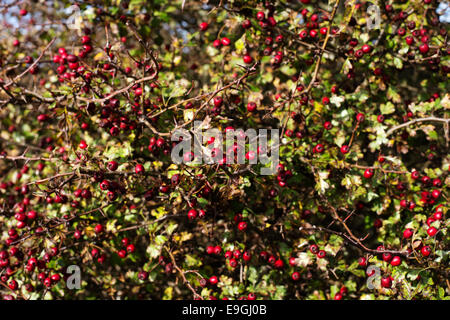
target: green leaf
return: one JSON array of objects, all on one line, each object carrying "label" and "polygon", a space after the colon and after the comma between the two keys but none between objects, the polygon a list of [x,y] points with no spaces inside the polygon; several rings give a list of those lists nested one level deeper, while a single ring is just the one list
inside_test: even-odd
[{"label": "green leaf", "polygon": [[387,104],[382,104],[380,108],[382,114],[384,115],[391,114],[395,112],[395,105],[390,102],[385,103]]},{"label": "green leaf", "polygon": [[397,57],[396,56],[393,60],[394,66],[398,69],[402,69],[403,67],[403,63],[401,59]]}]

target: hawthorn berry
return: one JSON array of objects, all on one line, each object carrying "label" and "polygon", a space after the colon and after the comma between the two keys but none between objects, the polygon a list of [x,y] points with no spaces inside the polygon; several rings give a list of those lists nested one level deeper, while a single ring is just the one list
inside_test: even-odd
[{"label": "hawthorn berry", "polygon": [[430,246],[423,246],[421,249],[421,251],[422,255],[426,257],[430,255],[431,254],[431,250]]},{"label": "hawthorn berry", "polygon": [[406,229],[405,229],[403,233],[403,237],[406,239],[410,239],[408,238],[412,237],[413,233],[413,229],[409,228],[408,228]]},{"label": "hawthorn berry", "polygon": [[239,221],[238,228],[240,231],[245,231],[247,228],[247,223],[243,221],[241,221],[240,223]]},{"label": "hawthorn berry", "polygon": [[428,227],[427,234],[431,237],[435,236],[438,231],[437,228],[433,227],[430,227],[429,229]]}]

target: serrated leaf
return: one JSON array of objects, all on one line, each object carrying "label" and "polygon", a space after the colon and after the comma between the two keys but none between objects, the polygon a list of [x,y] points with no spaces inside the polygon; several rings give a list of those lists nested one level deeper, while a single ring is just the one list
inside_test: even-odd
[{"label": "serrated leaf", "polygon": [[380,108],[382,114],[384,115],[391,114],[395,112],[395,105],[390,102],[385,103],[387,104],[382,104]]}]

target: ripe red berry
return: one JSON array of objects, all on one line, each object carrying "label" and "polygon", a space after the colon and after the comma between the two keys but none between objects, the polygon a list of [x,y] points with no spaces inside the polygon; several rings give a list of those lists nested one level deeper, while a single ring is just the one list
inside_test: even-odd
[{"label": "ripe red berry", "polygon": [[437,211],[433,214],[433,218],[436,220],[442,220],[443,216],[443,212],[439,211]]},{"label": "ripe red berry", "polygon": [[90,36],[84,35],[86,36],[82,36],[81,41],[81,42],[83,45],[88,44],[92,41],[91,40]]},{"label": "ripe red berry", "polygon": [[135,251],[135,245],[133,244],[128,244],[126,247],[126,251],[129,253],[134,253]]},{"label": "ripe red berry", "polygon": [[293,272],[291,276],[292,280],[297,281],[300,279],[300,273],[298,272]]},{"label": "ripe red berry", "polygon": [[431,248],[428,246],[424,246],[421,248],[421,252],[424,257],[425,255],[425,257],[430,255],[431,253]]},{"label": "ripe red berry", "polygon": [[392,257],[393,256],[389,253],[386,252],[382,254],[382,257],[383,261],[387,262],[391,261]]},{"label": "ripe red berry", "polygon": [[243,221],[238,224],[238,229],[241,231],[245,231],[247,228],[247,223]]},{"label": "ripe red berry", "polygon": [[282,269],[284,266],[284,262],[280,259],[279,259],[275,261],[274,266],[274,267],[278,269]]},{"label": "ripe red berry", "polygon": [[217,108],[220,108],[222,106],[223,102],[223,98],[219,96],[215,96],[217,97],[214,97],[213,102],[214,102],[214,106]]},{"label": "ripe red berry", "polygon": [[409,228],[407,229],[405,229],[403,233],[403,237],[406,239],[410,239],[408,238],[412,237],[413,233],[413,229]]},{"label": "ripe red berry", "polygon": [[251,27],[251,21],[247,19],[243,21],[242,26],[244,29],[247,29]]},{"label": "ripe red berry", "polygon": [[360,257],[358,260],[358,264],[362,267],[366,267],[367,265],[367,259],[364,257]]},{"label": "ripe red berry", "polygon": [[15,280],[11,280],[10,282],[9,280],[8,287],[12,290],[17,290],[18,288],[18,284]]},{"label": "ripe red berry", "polygon": [[436,199],[438,199],[440,197],[441,193],[441,192],[440,190],[436,190],[436,189],[432,191],[431,196]]},{"label": "ripe red berry", "polygon": [[87,147],[86,141],[85,140],[81,140],[79,144],[79,148],[82,149],[86,149]]},{"label": "ripe red berry", "polygon": [[212,276],[209,278],[209,282],[213,285],[217,284],[218,283],[218,279],[217,276]]},{"label": "ripe red berry", "polygon": [[372,47],[370,45],[364,44],[361,49],[363,49],[361,50],[365,53],[370,53],[372,51]]},{"label": "ripe red berry", "polygon": [[381,286],[384,288],[391,288],[392,284],[392,281],[390,277],[389,276],[387,277],[383,277],[381,280]]},{"label": "ripe red berry", "polygon": [[102,225],[101,224],[97,224],[95,227],[95,233],[100,234],[98,233],[102,233],[104,229]]},{"label": "ripe red berry", "polygon": [[409,45],[412,45],[414,42],[414,38],[412,36],[408,36],[405,38],[405,42]]},{"label": "ripe red berry", "polygon": [[231,258],[229,261],[229,263],[230,267],[234,268],[236,267],[238,263],[236,259],[235,258]]},{"label": "ripe red berry", "polygon": [[423,43],[423,44],[419,46],[419,50],[422,54],[426,54],[429,50],[429,47],[427,43]]},{"label": "ripe red berry", "polygon": [[226,37],[225,37],[221,39],[221,44],[224,46],[229,46],[231,43],[230,39]]},{"label": "ripe red berry", "polygon": [[348,145],[342,145],[340,149],[341,153],[346,154],[348,153],[350,149]]},{"label": "ripe red berry", "polygon": [[257,11],[256,18],[257,20],[261,21],[265,19],[265,13],[261,11],[259,11],[258,13]]},{"label": "ripe red berry", "polygon": [[194,220],[197,216],[198,215],[197,210],[193,209],[192,209],[188,211],[188,217],[190,220]]},{"label": "ripe red berry", "polygon": [[314,148],[315,152],[320,153],[322,153],[324,150],[324,146],[321,144],[317,144]]},{"label": "ripe red berry", "polygon": [[50,277],[52,281],[52,282],[56,283],[56,282],[60,281],[61,277],[59,274],[54,274]]},{"label": "ripe red berry", "polygon": [[401,258],[398,256],[394,256],[391,261],[392,262],[390,262],[392,266],[397,266],[401,264]]},{"label": "ripe red berry", "polygon": [[420,175],[419,172],[415,171],[414,170],[411,174],[411,178],[414,180],[418,179]]},{"label": "ripe red berry", "polygon": [[108,170],[112,171],[116,171],[118,167],[118,163],[115,161],[111,161],[109,162],[108,162],[107,166]]},{"label": "ripe red berry", "polygon": [[141,164],[137,164],[135,167],[135,172],[136,174],[140,174],[145,172],[144,166]]},{"label": "ripe red berry", "polygon": [[434,227],[430,227],[429,229],[428,227],[427,234],[431,237],[435,236],[438,231],[438,229]]},{"label": "ripe red berry", "polygon": [[335,300],[342,300],[343,296],[342,294],[338,292],[338,293],[335,294],[334,299]]},{"label": "ripe red berry", "polygon": [[364,114],[360,113],[359,112],[356,116],[356,120],[359,122],[363,122],[365,119],[365,118]]},{"label": "ripe red berry", "polygon": [[127,251],[123,249],[122,249],[117,252],[117,253],[120,258],[124,259],[127,255]]},{"label": "ripe red berry", "polygon": [[317,254],[317,257],[320,258],[324,258],[326,256],[326,252],[324,250],[320,250]]},{"label": "ripe red berry", "polygon": [[205,22],[201,22],[203,23],[200,23],[200,30],[202,31],[206,31],[208,28],[209,24]]},{"label": "ripe red berry", "polygon": [[250,55],[246,54],[248,55],[244,55],[243,59],[244,63],[249,64],[253,62],[253,59]]},{"label": "ripe red berry", "polygon": [[207,246],[207,247],[206,251],[208,255],[210,255],[214,253],[214,247],[212,246]]},{"label": "ripe red berry", "polygon": [[255,111],[257,106],[256,107],[256,103],[252,102],[249,102],[247,105],[247,111],[249,112],[253,112]]},{"label": "ripe red berry", "polygon": [[364,172],[364,178],[368,179],[372,178],[374,174],[374,170],[370,168],[367,168]]}]

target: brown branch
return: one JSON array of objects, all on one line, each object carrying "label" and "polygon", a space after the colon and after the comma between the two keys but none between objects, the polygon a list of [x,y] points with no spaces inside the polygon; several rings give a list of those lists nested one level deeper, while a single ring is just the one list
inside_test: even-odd
[{"label": "brown branch", "polygon": [[425,118],[420,118],[412,120],[409,121],[391,128],[391,129],[388,130],[386,134],[388,136],[390,135],[397,130],[401,129],[402,128],[407,127],[413,124],[421,122],[425,122],[429,121],[434,122],[442,122],[448,125],[450,123],[450,119],[441,118],[435,117],[427,117]]},{"label": "brown branch", "polygon": [[26,74],[40,61],[47,50],[54,42],[56,39],[57,38],[53,38],[43,50],[38,58],[23,72],[17,76],[12,80],[5,85],[5,87],[9,87],[12,84],[16,82]]},{"label": "brown branch", "polygon": [[170,257],[174,267],[178,272],[180,274],[183,281],[186,286],[188,287],[195,297],[202,299],[202,298],[196,291],[192,286],[188,280],[186,278],[185,273],[176,263],[175,259],[173,255],[167,247],[165,247],[166,250]]},{"label": "brown branch", "polygon": [[311,226],[313,227],[305,228],[303,227],[299,227],[299,231],[320,231],[328,233],[334,234],[346,240],[351,244],[354,246],[359,248],[366,252],[368,252],[374,254],[379,254],[388,253],[397,255],[401,255],[407,258],[408,259],[414,259],[414,257],[411,257],[409,253],[407,251],[391,250],[382,250],[370,249],[366,247],[359,242],[354,240],[352,237],[345,233],[333,230],[328,228],[316,226]]}]

